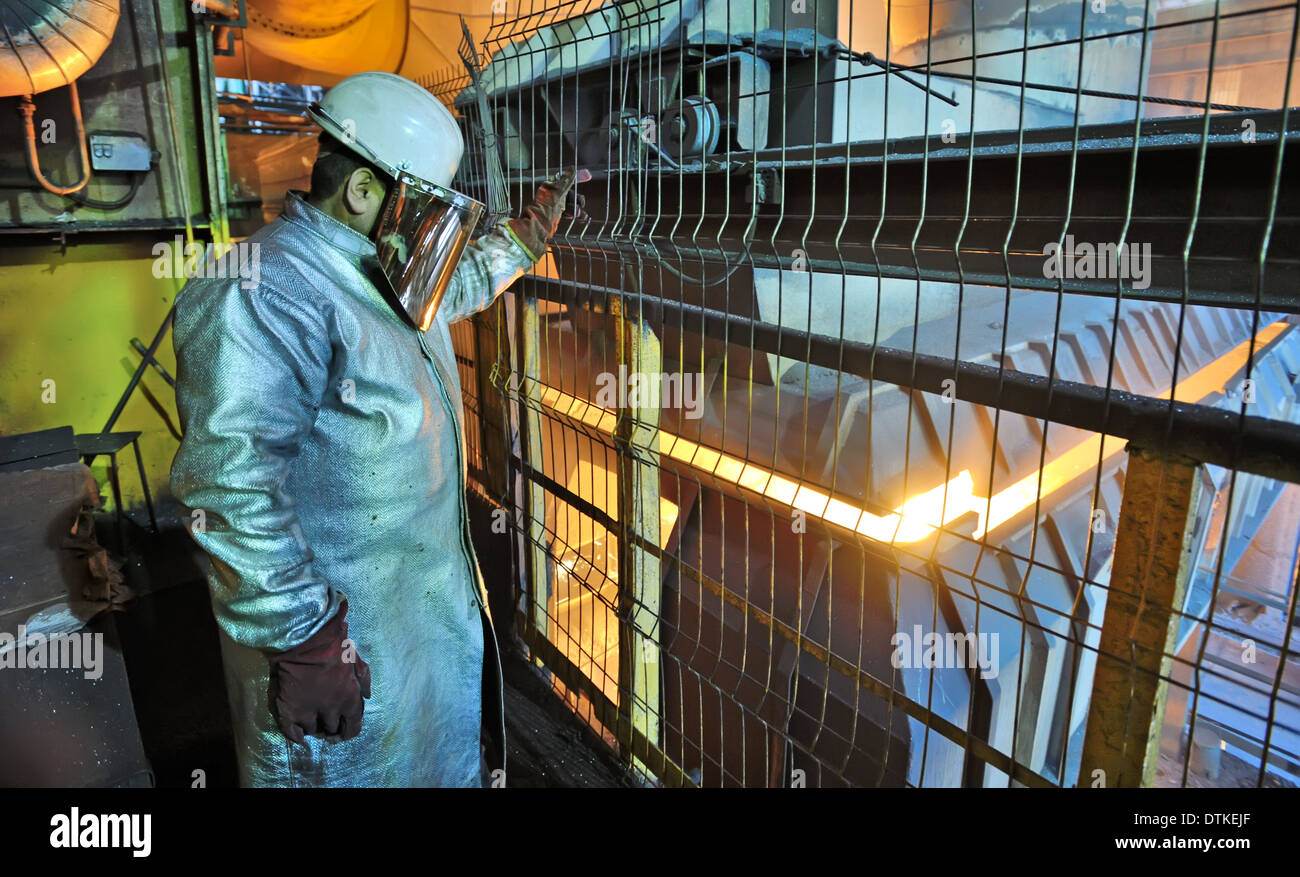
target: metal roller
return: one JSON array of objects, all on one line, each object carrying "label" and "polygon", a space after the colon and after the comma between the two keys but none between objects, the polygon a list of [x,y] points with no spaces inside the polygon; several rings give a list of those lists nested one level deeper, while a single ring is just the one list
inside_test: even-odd
[{"label": "metal roller", "polygon": [[669,104],[661,114],[659,129],[660,148],[671,157],[678,160],[704,157],[712,153],[717,147],[721,125],[717,108],[708,98],[697,95]]}]

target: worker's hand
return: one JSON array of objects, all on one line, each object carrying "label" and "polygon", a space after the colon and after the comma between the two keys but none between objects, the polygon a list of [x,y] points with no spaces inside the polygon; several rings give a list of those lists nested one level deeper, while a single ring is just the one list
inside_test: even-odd
[{"label": "worker's hand", "polygon": [[[590,181],[592,175],[586,169],[570,168],[540,184],[533,200],[524,210],[521,218],[509,220],[509,226],[515,238],[536,262],[545,255],[550,238],[555,234],[564,211],[568,195],[574,184]],[[580,207],[573,215],[579,215]]]},{"label": "worker's hand", "polygon": [[345,601],[335,616],[304,642],[286,651],[270,655],[270,706],[285,737],[294,742],[305,745],[305,736],[336,737],[347,740],[357,736],[361,729],[364,700],[370,696],[370,668],[352,649],[344,650],[347,633],[346,617],[347,605]]}]

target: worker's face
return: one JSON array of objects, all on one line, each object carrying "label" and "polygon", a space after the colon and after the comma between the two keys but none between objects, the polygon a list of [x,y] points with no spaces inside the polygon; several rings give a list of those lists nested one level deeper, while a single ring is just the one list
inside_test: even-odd
[{"label": "worker's face", "polygon": [[387,187],[373,172],[366,168],[358,168],[352,172],[342,188],[340,201],[348,216],[347,225],[367,236],[371,234],[385,199]]}]

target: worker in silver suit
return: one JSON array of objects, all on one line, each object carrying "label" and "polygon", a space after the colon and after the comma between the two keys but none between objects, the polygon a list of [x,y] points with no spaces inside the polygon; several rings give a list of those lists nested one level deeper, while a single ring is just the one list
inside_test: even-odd
[{"label": "worker in silver suit", "polygon": [[308,195],[288,193],[282,216],[247,239],[260,263],[255,284],[241,276],[192,279],[177,297],[174,338],[178,371],[176,394],[184,435],[172,467],[171,486],[210,562],[208,579],[221,642],[242,784],[254,786],[476,786],[505,766],[500,659],[468,530],[460,389],[448,325],[481,310],[546,252],[573,181],[590,175],[572,170],[542,184],[524,213],[469,241],[484,206],[450,188],[465,145],[452,115],[421,87],[390,73],[364,73],[346,78],[309,111],[324,132]]}]

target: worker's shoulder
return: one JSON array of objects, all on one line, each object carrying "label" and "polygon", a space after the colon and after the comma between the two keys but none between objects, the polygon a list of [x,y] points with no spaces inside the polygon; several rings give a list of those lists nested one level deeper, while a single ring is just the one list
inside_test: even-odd
[{"label": "worker's shoulder", "polygon": [[292,287],[262,276],[255,271],[249,276],[193,276],[177,295],[174,333],[178,342],[186,338],[231,332],[242,333],[249,330],[279,334],[285,331],[304,339],[328,338],[329,333],[330,311],[317,297],[297,295]]},{"label": "worker's shoulder", "polygon": [[247,296],[306,321],[316,321],[329,314],[333,306],[328,299],[318,294],[319,285],[312,266],[319,261],[319,251],[289,222],[280,217],[244,240],[218,246],[208,245],[204,259],[197,266],[187,266],[188,281],[177,297],[178,314],[187,312],[215,316],[228,307],[232,296]]}]

